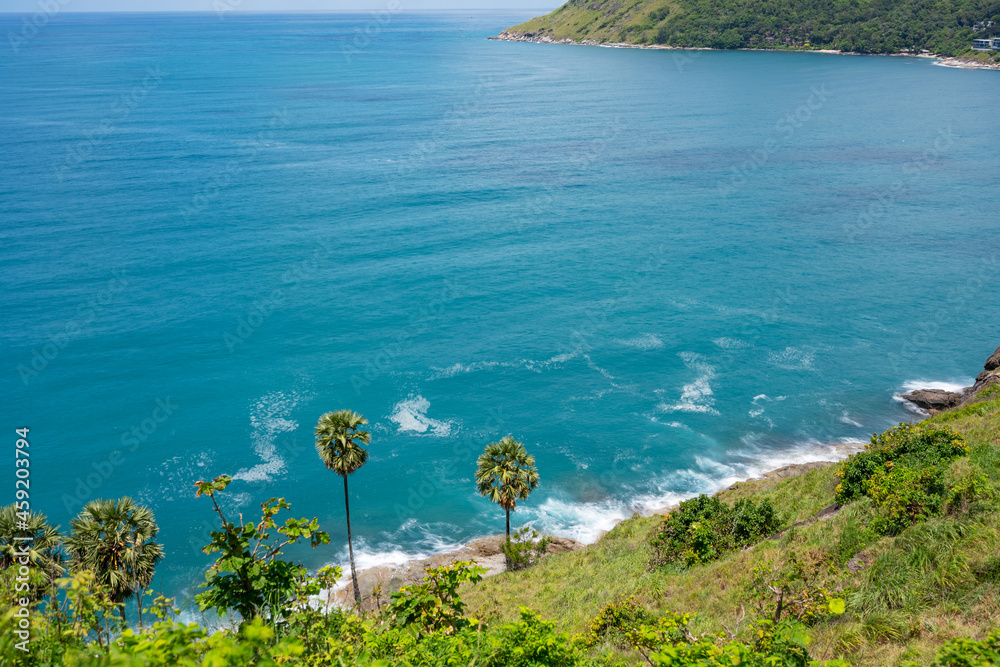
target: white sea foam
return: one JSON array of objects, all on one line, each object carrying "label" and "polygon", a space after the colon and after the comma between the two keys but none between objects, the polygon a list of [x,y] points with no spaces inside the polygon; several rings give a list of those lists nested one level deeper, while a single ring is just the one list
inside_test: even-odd
[{"label": "white sea foam", "polygon": [[255,401],[250,411],[251,441],[255,452],[262,462],[249,468],[242,469],[233,475],[233,479],[249,482],[269,481],[276,475],[286,472],[286,464],[275,444],[276,438],[282,433],[294,431],[299,424],[290,417],[294,409],[304,398],[297,392],[286,392],[276,391],[267,394]]},{"label": "white sea foam", "polygon": [[839,422],[858,427],[862,427],[864,425],[851,418],[848,411],[844,410],[839,418]]},{"label": "white sea foam", "polygon": [[753,343],[738,338],[726,337],[721,337],[713,340],[712,342],[717,346],[723,349],[729,350],[740,349],[745,349],[753,347]]},{"label": "white sea foam", "polygon": [[404,432],[442,437],[446,437],[451,434],[454,425],[452,422],[433,419],[426,415],[430,407],[430,401],[420,395],[410,395],[409,397],[397,403],[394,407],[389,419],[398,425],[398,432]]},{"label": "white sea foam", "polygon": [[714,399],[710,383],[716,374],[715,368],[709,364],[703,356],[695,353],[683,352],[679,354],[688,368],[697,372],[698,376],[694,381],[683,386],[680,399],[673,405],[662,403],[658,406],[660,410],[667,412],[683,412],[719,414],[713,407]]},{"label": "white sea foam", "polygon": [[814,353],[810,351],[794,347],[787,347],[783,350],[769,353],[769,362],[781,368],[788,370],[813,370]]},{"label": "white sea foam", "polygon": [[903,382],[901,393],[904,393],[920,389],[936,389],[958,393],[962,392],[964,388],[970,386],[974,383],[974,379],[970,378],[965,382],[943,381],[915,380]]},{"label": "white sea foam", "polygon": [[567,537],[586,544],[594,543],[602,534],[633,513],[632,509],[623,502],[615,500],[603,502],[580,503],[551,497],[538,506],[517,510],[522,519],[528,519],[525,523],[544,533]]},{"label": "white sea foam", "polygon": [[644,350],[658,349],[665,346],[661,338],[651,333],[644,333],[642,335],[626,339],[615,339],[617,343],[624,346]]},{"label": "white sea foam", "polygon": [[529,370],[535,372],[540,372],[545,369],[564,363],[577,357],[579,352],[571,352],[555,355],[547,360],[520,359],[512,361],[494,361],[486,360],[467,363],[457,362],[445,368],[432,367],[433,373],[427,378],[429,381],[452,378],[461,375],[493,370],[499,368]]}]

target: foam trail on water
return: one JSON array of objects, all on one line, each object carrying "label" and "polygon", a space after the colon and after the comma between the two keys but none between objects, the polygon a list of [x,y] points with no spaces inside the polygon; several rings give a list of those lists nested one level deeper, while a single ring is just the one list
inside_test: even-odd
[{"label": "foam trail on water", "polygon": [[644,350],[658,349],[664,347],[664,343],[660,337],[651,333],[644,333],[642,335],[626,339],[615,339],[617,343],[624,346]]},{"label": "foam trail on water", "polygon": [[683,386],[680,399],[672,405],[662,403],[657,407],[664,412],[686,412],[719,414],[713,407],[714,401],[713,393],[710,383],[715,377],[716,373],[715,368],[701,355],[689,352],[683,352],[679,354],[688,368],[697,372],[698,376],[694,381]]},{"label": "foam trail on water", "polygon": [[410,395],[409,397],[397,403],[393,409],[390,420],[397,424],[399,433],[410,433],[445,437],[450,436],[454,423],[446,421],[441,421],[430,418],[426,414],[430,407],[430,401],[420,395]]},{"label": "foam trail on water", "polygon": [[242,469],[233,475],[233,479],[250,482],[269,481],[276,475],[286,472],[286,464],[275,446],[275,440],[281,433],[294,431],[298,427],[298,423],[291,419],[292,410],[302,401],[302,396],[294,392],[287,393],[276,391],[267,394],[258,399],[251,408],[250,423],[252,430],[251,439],[254,451],[263,462],[249,468]]}]

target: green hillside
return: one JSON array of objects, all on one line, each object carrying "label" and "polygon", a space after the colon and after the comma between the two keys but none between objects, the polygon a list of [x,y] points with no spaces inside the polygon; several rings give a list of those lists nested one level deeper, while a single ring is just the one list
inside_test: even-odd
[{"label": "green hillside", "polygon": [[[874,528],[879,511],[873,498],[861,497],[831,513],[840,481],[835,465],[815,469],[793,479],[744,482],[718,495],[728,505],[743,499],[769,500],[793,527],[772,538],[709,563],[655,567],[650,541],[664,523],[663,517],[636,517],[619,524],[598,542],[580,551],[545,558],[533,568],[487,579],[466,593],[472,615],[492,622],[515,619],[519,605],[527,606],[556,621],[558,629],[570,633],[585,633],[602,610],[623,596],[632,596],[639,606],[654,613],[695,612],[690,628],[694,635],[732,631],[735,638],[750,641],[757,630],[751,619],[771,616],[775,610],[775,598],[761,594],[762,572],[774,580],[802,568],[802,576],[788,588],[798,596],[811,587],[846,600],[846,612],[810,620],[810,657],[821,660],[844,659],[848,664],[874,667],[930,663],[943,643],[962,637],[983,638],[1000,625],[1000,393],[995,386],[988,399],[926,420],[922,427],[951,429],[963,436],[971,454],[946,465],[945,479],[976,479],[983,496],[971,504],[959,504],[885,536]],[[624,650],[612,637],[590,655],[636,664],[634,651]],[[986,660],[979,662],[945,662],[941,665],[1000,665]]]},{"label": "green hillside", "polygon": [[810,48],[862,53],[897,53],[905,49],[955,56],[970,51],[972,38],[1000,35],[1000,2],[993,0],[749,0],[740,2],[732,0],[571,0],[553,12],[509,29],[500,37],[563,41],[719,48]]}]

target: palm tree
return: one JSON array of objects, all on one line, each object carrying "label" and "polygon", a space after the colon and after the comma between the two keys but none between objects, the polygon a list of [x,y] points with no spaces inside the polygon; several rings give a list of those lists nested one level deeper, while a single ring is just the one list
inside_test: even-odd
[{"label": "palm tree", "polygon": [[41,578],[31,583],[32,598],[40,597],[44,589],[54,587],[57,577],[63,573],[61,545],[63,539],[57,527],[51,525],[44,514],[28,510],[20,511],[15,504],[0,507],[0,573],[14,565],[27,548],[28,559],[32,566],[32,572],[41,572]]},{"label": "palm tree", "polygon": [[527,498],[530,493],[539,484],[539,477],[533,456],[528,454],[523,444],[517,441],[512,436],[506,436],[498,442],[489,444],[478,459],[475,479],[479,494],[502,506],[506,514],[506,538],[510,542],[510,513],[516,509],[516,502]]},{"label": "palm tree", "polygon": [[155,540],[159,530],[153,512],[147,507],[137,504],[129,496],[115,500],[96,500],[89,502],[71,523],[71,535],[66,542],[76,567],[93,571],[97,581],[107,592],[111,600],[116,603],[125,622],[124,602],[134,596],[137,600],[141,625],[142,591],[149,586],[157,563],[163,558],[163,548]]},{"label": "palm tree", "polygon": [[368,423],[366,419],[361,415],[349,410],[340,410],[323,414],[319,419],[315,429],[317,453],[326,467],[343,477],[348,540],[351,572],[356,603],[361,606],[361,596],[355,566],[351,533],[348,488],[348,476],[362,467],[368,459],[369,452],[361,446],[370,444],[370,434],[366,431],[359,431],[358,427]]}]

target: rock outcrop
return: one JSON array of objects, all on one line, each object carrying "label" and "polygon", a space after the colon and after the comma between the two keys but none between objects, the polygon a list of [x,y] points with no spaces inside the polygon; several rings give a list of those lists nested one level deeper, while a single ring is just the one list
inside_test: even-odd
[{"label": "rock outcrop", "polygon": [[969,402],[980,395],[984,391],[992,387],[1000,385],[1000,346],[995,352],[989,357],[984,365],[984,369],[976,378],[975,384],[969,390],[963,404]]},{"label": "rock outcrop", "polygon": [[984,369],[977,377],[973,386],[964,388],[961,392],[953,392],[937,389],[919,389],[902,394],[901,398],[933,414],[953,408],[965,405],[979,398],[983,391],[991,387],[1000,385],[1000,347],[998,347],[988,359],[984,365]]},{"label": "rock outcrop", "polygon": [[933,412],[938,412],[959,406],[967,394],[937,389],[919,389],[902,394],[900,397],[925,410]]}]

